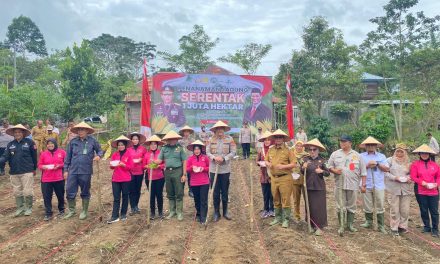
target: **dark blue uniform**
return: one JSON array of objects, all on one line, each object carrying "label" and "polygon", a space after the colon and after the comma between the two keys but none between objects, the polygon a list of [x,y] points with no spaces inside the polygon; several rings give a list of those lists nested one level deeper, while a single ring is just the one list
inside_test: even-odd
[{"label": "dark blue uniform", "polygon": [[30,173],[36,170],[37,166],[37,154],[35,144],[32,140],[27,138],[23,138],[19,143],[16,139],[8,143],[4,153],[2,157],[0,157],[0,164],[5,164],[3,163],[8,162],[10,167],[9,175],[15,175],[19,174]]}]

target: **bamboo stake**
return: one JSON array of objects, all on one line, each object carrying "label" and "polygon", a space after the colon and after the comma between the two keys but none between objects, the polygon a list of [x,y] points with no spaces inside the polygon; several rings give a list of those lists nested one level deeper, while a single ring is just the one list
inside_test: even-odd
[{"label": "bamboo stake", "polygon": [[[150,166],[149,174],[148,172],[147,174],[148,180],[147,197],[147,225],[150,225],[150,221],[151,211],[150,206],[151,186],[153,170],[152,166]],[[152,162],[154,157],[153,153],[151,153],[150,159]]]},{"label": "bamboo stake", "polygon": [[253,191],[254,193],[253,182],[253,178],[252,165],[252,161],[250,161],[249,164],[249,168],[250,186],[250,211],[249,209],[250,217],[250,227],[251,231],[253,230],[253,226],[254,218],[253,220],[254,205],[253,198],[254,196]]},{"label": "bamboo stake", "polygon": [[[373,200],[373,230],[377,230],[378,225],[377,224],[377,214],[376,205],[375,188],[375,184],[374,173],[372,168],[369,168],[370,171],[372,176],[372,182],[373,186],[372,190]],[[366,195],[366,194],[367,193],[363,194]]]},{"label": "bamboo stake", "polygon": [[99,161],[96,161],[97,171],[97,176],[98,194],[98,207],[99,217],[99,221],[102,222],[102,208],[101,185],[100,172],[100,168]]},{"label": "bamboo stake", "polygon": [[[307,166],[306,169],[304,171],[304,182],[303,184],[304,188],[305,200],[305,204],[307,216],[308,230],[310,234],[312,231],[310,215],[310,208],[308,199],[307,182]],[[308,165],[308,162],[307,163]]]}]

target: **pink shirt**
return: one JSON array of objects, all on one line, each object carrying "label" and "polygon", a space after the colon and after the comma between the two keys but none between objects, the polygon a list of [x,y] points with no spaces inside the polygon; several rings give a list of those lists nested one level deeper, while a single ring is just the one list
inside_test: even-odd
[{"label": "pink shirt", "polygon": [[[205,155],[200,154],[198,157],[194,155],[190,156],[186,164],[187,168],[187,172],[191,174],[190,181],[190,185],[192,186],[196,186],[205,185],[210,183],[209,178],[209,165],[210,161],[208,157]],[[204,169],[200,172],[194,172],[193,170],[193,166],[200,167]]]},{"label": "pink shirt", "polygon": [[418,184],[418,193],[421,195],[433,196],[438,195],[438,187],[433,189],[429,189],[421,185],[423,180],[427,183],[436,183],[440,186],[440,168],[438,164],[430,160],[425,167],[425,162],[421,160],[417,160],[412,163],[410,170],[410,174],[411,178],[414,182]]},{"label": "pink shirt", "polygon": [[112,161],[117,160],[118,160],[126,165],[125,167],[121,166],[115,166],[117,167],[110,166],[111,169],[113,169],[112,182],[127,182],[131,181],[131,175],[130,170],[132,166],[132,162],[130,154],[128,150],[127,150],[121,158],[120,155],[119,151],[116,152],[112,154],[111,159]]},{"label": "pink shirt", "polygon": [[[143,165],[144,167],[150,163],[151,163],[151,159],[153,155],[153,159],[153,160],[157,160],[159,156],[160,152],[160,150],[155,150],[157,151],[147,151],[144,156],[143,163]],[[154,169],[153,170],[152,177],[151,175],[152,180],[156,180],[164,178],[164,174],[163,172],[165,165],[163,161],[159,166],[158,168]],[[147,179],[149,179],[149,177],[150,169],[147,169]],[[152,152],[153,153],[155,154],[152,155]]]},{"label": "pink shirt", "polygon": [[[143,163],[142,161],[144,156],[147,151],[145,147],[141,145],[136,148],[138,149],[134,149],[134,147],[130,147],[128,150],[131,156],[131,158],[133,162],[132,166],[130,170],[131,174],[134,175],[139,176],[144,174],[144,168]],[[140,161],[141,162],[137,163],[134,161],[138,159],[140,159]]]},{"label": "pink shirt", "polygon": [[[38,167],[42,172],[41,182],[54,182],[64,180],[63,176],[63,172],[64,160],[66,153],[65,151],[59,148],[53,153],[51,153],[51,152],[47,150],[41,153],[40,156]],[[43,169],[44,164],[45,165],[58,165],[58,169],[52,170],[47,169]]]}]

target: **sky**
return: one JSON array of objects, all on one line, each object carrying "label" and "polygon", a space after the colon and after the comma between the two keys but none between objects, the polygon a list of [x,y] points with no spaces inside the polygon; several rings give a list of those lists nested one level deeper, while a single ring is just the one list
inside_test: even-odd
[{"label": "sky", "polygon": [[[220,42],[209,55],[214,59],[233,52],[248,43],[253,42],[273,45],[272,49],[255,74],[272,76],[277,73],[279,65],[288,61],[293,50],[301,49],[302,45],[301,37],[302,29],[313,16],[323,16],[328,20],[331,26],[341,29],[347,43],[359,45],[369,31],[374,30],[374,25],[369,22],[370,18],[384,15],[383,7],[389,0],[290,0],[239,0],[158,0],[23,0],[0,0],[0,40],[5,39],[7,28],[13,18],[22,15],[30,17],[39,27],[45,38],[48,50],[63,49],[85,39],[92,39],[104,33],[131,38],[136,41],[150,42],[157,45],[158,51],[178,52],[178,38],[191,32],[194,24],[203,25],[207,33],[213,38],[219,37]],[[420,0],[414,11],[424,11],[427,16],[440,15],[440,0]],[[233,72],[240,74],[245,73],[236,66],[226,63],[216,63]],[[158,58],[155,64],[163,65],[164,61]]]}]

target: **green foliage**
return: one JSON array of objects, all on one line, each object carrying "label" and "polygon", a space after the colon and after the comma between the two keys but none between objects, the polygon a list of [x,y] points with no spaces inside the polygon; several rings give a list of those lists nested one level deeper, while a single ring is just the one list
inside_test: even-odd
[{"label": "green foliage", "polygon": [[330,135],[331,128],[330,121],[325,118],[317,116],[315,116],[310,120],[310,124],[308,128],[308,138],[312,139],[314,138],[318,138],[322,144],[323,144],[330,150],[333,148],[334,144],[331,139],[331,133]]},{"label": "green foliage", "polygon": [[118,104],[120,105],[114,105],[111,111],[108,116],[107,125],[112,131],[109,136],[111,137],[109,138],[115,138],[120,135],[126,133],[126,127],[128,126],[127,122],[125,118],[125,110],[124,105]]},{"label": "green foliage", "polygon": [[26,51],[32,53],[36,55],[45,56],[47,55],[46,44],[43,36],[36,24],[28,17],[22,15],[18,17],[13,19],[12,23],[8,26],[7,37],[6,43],[16,52],[20,53],[24,53]]},{"label": "green foliage", "polygon": [[211,59],[208,54],[217,44],[220,40],[218,38],[212,39],[205,31],[202,25],[194,25],[193,30],[190,34],[182,36],[179,40],[179,47],[180,53],[174,55],[170,53],[161,51],[157,53],[164,58],[162,59],[167,60],[168,66],[175,68],[187,73],[198,73],[206,69],[209,65],[213,63]]},{"label": "green foliage", "polygon": [[242,49],[237,50],[234,54],[229,54],[225,56],[219,58],[218,60],[222,62],[226,62],[235,64],[242,68],[247,74],[251,75],[255,74],[256,70],[261,64],[261,60],[268,54],[272,47],[272,45],[268,44],[266,45],[254,43],[250,43],[245,45]]},{"label": "green foliage", "polygon": [[102,84],[98,78],[97,73],[97,69],[93,60],[93,51],[84,40],[79,48],[76,44],[73,47],[73,52],[68,48],[66,51],[66,57],[61,67],[62,71],[62,78],[66,81],[62,88],[63,94],[69,103],[70,108],[66,110],[65,115],[70,118],[74,118],[78,116],[82,118],[94,114],[99,114],[103,112],[96,103],[97,94],[101,91]]},{"label": "green foliage", "polygon": [[355,109],[355,107],[353,105],[344,103],[340,103],[333,105],[330,107],[330,111],[332,114],[339,115],[344,115],[351,114]]},{"label": "green foliage", "polygon": [[356,145],[368,136],[372,136],[381,142],[385,142],[389,139],[392,134],[393,118],[389,107],[385,106],[382,106],[375,109],[366,112],[361,115],[359,122],[359,127],[353,134],[354,141]]}]

